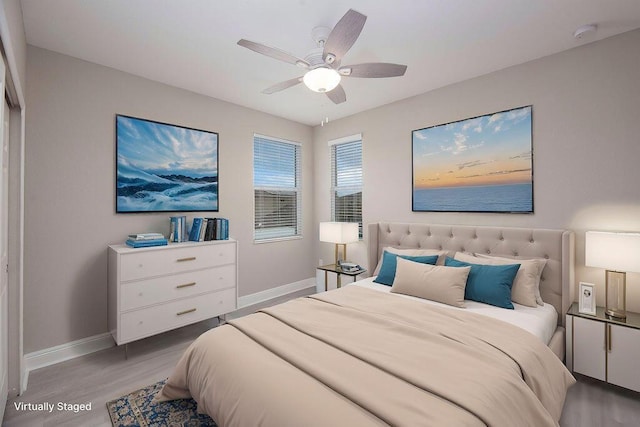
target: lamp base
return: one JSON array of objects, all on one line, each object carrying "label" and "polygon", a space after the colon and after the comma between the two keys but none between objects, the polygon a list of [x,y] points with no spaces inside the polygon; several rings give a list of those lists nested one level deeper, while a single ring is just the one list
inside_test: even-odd
[{"label": "lamp base", "polygon": [[[346,261],[347,251],[347,249],[346,244],[339,243],[335,243],[335,265],[338,267],[341,261]],[[339,254],[339,247],[342,246],[342,259],[340,259]]]},{"label": "lamp base", "polygon": [[622,320],[626,320],[626,311],[611,309],[606,309],[605,312],[606,316],[616,319]]},{"label": "lamp base", "polygon": [[613,318],[622,320],[626,319],[626,273],[616,271],[606,270],[605,291],[605,314]]}]

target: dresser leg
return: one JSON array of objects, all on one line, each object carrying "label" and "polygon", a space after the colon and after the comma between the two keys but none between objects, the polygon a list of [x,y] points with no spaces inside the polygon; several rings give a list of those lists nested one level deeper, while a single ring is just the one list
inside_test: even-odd
[{"label": "dresser leg", "polygon": [[128,360],[128,344],[125,344],[124,346],[125,356],[125,360]]},{"label": "dresser leg", "polygon": [[226,320],[226,314],[222,314],[222,315],[217,316],[219,323],[218,327],[219,326],[221,326],[227,323]]}]

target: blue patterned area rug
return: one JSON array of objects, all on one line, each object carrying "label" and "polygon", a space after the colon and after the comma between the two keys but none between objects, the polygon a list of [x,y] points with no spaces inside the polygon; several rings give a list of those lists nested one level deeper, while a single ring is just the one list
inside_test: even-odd
[{"label": "blue patterned area rug", "polygon": [[163,380],[157,383],[138,390],[107,403],[107,408],[114,427],[131,427],[135,426],[146,427],[158,427],[162,426],[181,427],[216,427],[215,423],[207,414],[197,414],[197,403],[192,399],[182,399],[165,402],[153,402],[153,398],[167,380]]}]

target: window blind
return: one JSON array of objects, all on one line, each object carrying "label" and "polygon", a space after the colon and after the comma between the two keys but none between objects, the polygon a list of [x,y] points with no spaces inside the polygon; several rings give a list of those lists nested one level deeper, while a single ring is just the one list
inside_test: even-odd
[{"label": "window blind", "polygon": [[302,228],[301,195],[301,144],[276,139],[259,135],[254,135],[254,241],[285,238],[300,236]]},{"label": "window blind", "polygon": [[331,190],[331,206],[332,220],[340,222],[357,222],[359,225],[359,234],[362,239],[362,139],[352,140],[352,141],[339,143],[331,145],[331,175],[332,179]]}]

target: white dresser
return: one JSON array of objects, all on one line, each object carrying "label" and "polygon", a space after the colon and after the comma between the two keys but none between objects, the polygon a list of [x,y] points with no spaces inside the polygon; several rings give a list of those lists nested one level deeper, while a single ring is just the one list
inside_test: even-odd
[{"label": "white dresser", "polygon": [[144,248],[131,248],[125,245],[111,245],[108,249],[108,317],[109,329],[118,345],[124,344],[163,332],[234,311],[237,307],[237,242],[233,239],[216,241],[175,243],[164,246]]}]

